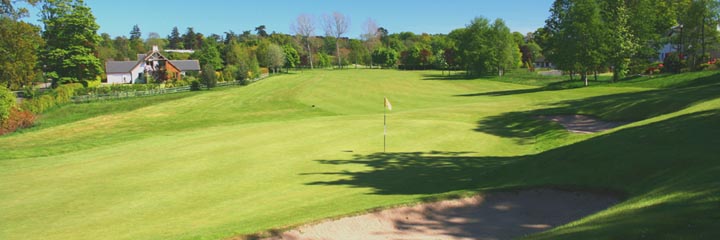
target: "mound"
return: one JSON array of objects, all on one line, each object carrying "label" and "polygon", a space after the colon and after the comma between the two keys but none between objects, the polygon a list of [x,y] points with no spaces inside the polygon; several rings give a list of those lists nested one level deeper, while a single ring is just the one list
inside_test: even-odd
[{"label": "mound", "polygon": [[606,208],[618,202],[618,198],[607,194],[576,192],[544,189],[496,193],[455,200],[450,200],[397,208],[310,225],[291,230],[269,239],[290,239],[294,240],[307,239],[510,239],[559,226]]}]

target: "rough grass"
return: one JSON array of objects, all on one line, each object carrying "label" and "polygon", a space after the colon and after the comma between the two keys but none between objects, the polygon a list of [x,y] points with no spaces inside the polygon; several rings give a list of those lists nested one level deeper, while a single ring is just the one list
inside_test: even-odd
[{"label": "rough grass", "polygon": [[[534,239],[699,239],[720,235],[716,225],[720,218],[720,167],[715,149],[720,144],[717,123],[720,116],[720,78],[717,71],[641,78],[586,88],[564,87],[562,78],[536,78],[524,73],[514,73],[502,78],[462,79],[430,71],[347,70],[339,71],[308,71],[274,77],[246,87],[214,90],[200,93],[68,106],[44,114],[39,128],[0,138],[0,239],[214,239],[242,235],[375,208],[458,194],[538,186],[558,186],[579,189],[605,189],[625,192],[628,200],[609,209],[561,227],[528,237]],[[636,122],[604,133],[585,135],[569,134],[557,125],[532,118],[536,114],[593,114],[607,119],[630,120]],[[395,107],[389,114],[388,153],[382,153],[382,96],[387,96]]]}]

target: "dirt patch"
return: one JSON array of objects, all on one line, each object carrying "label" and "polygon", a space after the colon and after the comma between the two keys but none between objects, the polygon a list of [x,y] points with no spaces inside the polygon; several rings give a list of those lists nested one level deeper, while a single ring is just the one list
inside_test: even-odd
[{"label": "dirt patch", "polygon": [[568,130],[568,131],[578,133],[594,133],[603,131],[618,127],[629,123],[625,122],[608,122],[597,119],[589,116],[583,115],[552,115],[550,116],[538,116],[539,120],[540,119],[556,122],[560,124]]},{"label": "dirt patch", "polygon": [[590,193],[545,189],[536,189],[486,194],[462,199],[443,201],[396,208],[299,227],[268,239],[274,240],[279,239],[293,240],[310,239],[475,239],[510,239],[550,229],[570,222],[604,209],[619,202],[619,197],[610,194]]}]

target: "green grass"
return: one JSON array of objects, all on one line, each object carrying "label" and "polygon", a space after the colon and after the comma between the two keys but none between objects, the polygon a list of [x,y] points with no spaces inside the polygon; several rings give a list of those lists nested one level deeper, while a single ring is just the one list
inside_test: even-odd
[{"label": "green grass", "polygon": [[[375,208],[476,192],[544,186],[625,192],[627,199],[609,209],[527,239],[699,239],[720,235],[717,225],[720,220],[720,166],[717,155],[720,112],[720,72],[705,72],[637,78],[614,84],[600,84],[589,88],[555,87],[577,84],[551,77],[537,77],[524,73],[513,73],[501,78],[468,79],[444,76],[434,71],[339,70],[313,71],[276,76],[245,87],[99,103],[63,106],[44,114],[36,128],[0,138],[0,239],[216,239],[260,232]],[[535,119],[535,114],[580,113],[633,123],[611,131],[588,135],[569,134],[557,125]],[[394,107],[389,114],[388,153],[382,153],[382,100],[387,95]]]}]

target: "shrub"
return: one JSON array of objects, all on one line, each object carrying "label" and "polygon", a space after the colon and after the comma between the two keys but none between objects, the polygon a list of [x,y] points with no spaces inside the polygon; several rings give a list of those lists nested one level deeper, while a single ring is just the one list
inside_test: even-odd
[{"label": "shrub", "polygon": [[668,53],[665,58],[663,64],[664,65],[663,70],[664,72],[677,73],[681,72],[682,69],[686,67],[685,65],[685,61],[681,59],[679,55],[676,53]]},{"label": "shrub", "polygon": [[36,114],[41,113],[50,108],[54,106],[55,106],[55,100],[51,95],[47,94],[46,94],[39,97],[31,99],[28,99],[22,102],[21,107],[21,109],[29,111]]},{"label": "shrub", "polygon": [[74,95],[75,97],[75,91],[79,89],[83,89],[84,87],[83,85],[78,83],[73,83],[75,84],[70,84],[62,85],[55,89],[56,96],[55,101],[56,104],[63,104],[69,102]]},{"label": "shrub", "polygon": [[4,122],[4,120],[8,119],[10,115],[11,109],[15,106],[16,102],[16,97],[13,93],[3,86],[0,86],[0,123]]},{"label": "shrub", "polygon": [[191,88],[190,86],[191,91],[197,91],[201,90],[200,82],[197,80],[192,80],[190,83]]},{"label": "shrub", "polygon": [[207,88],[211,88],[215,86],[217,82],[217,74],[213,65],[211,64],[207,64],[202,67],[201,79],[203,83]]},{"label": "shrub", "polygon": [[23,110],[13,107],[10,112],[9,118],[4,121],[0,124],[0,135],[2,135],[16,131],[18,129],[32,127],[37,117],[31,112],[27,110]]}]

